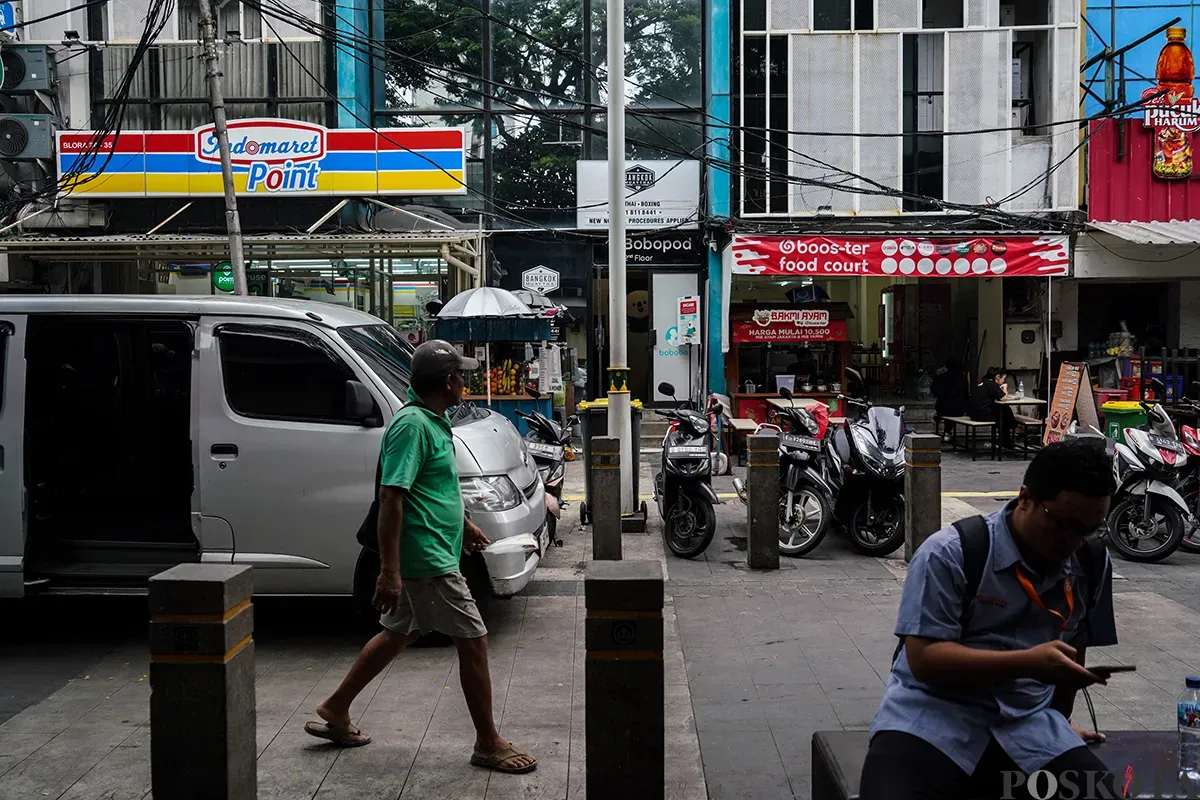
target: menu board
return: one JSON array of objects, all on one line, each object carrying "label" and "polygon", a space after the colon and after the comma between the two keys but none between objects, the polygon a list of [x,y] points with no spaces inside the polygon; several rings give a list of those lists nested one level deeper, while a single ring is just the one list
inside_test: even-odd
[{"label": "menu board", "polygon": [[1069,429],[1073,418],[1078,415],[1080,427],[1086,430],[1090,426],[1098,426],[1098,418],[1086,363],[1064,362],[1061,366],[1052,400],[1049,406],[1043,441],[1045,445],[1060,441]]}]

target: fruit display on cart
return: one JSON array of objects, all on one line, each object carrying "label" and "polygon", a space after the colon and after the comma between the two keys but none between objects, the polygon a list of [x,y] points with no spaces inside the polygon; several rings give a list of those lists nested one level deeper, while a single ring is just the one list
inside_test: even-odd
[{"label": "fruit display on cart", "polygon": [[488,369],[481,368],[471,374],[468,381],[468,393],[480,396],[488,394],[490,388],[491,395],[519,395],[528,382],[529,364],[507,359]]}]

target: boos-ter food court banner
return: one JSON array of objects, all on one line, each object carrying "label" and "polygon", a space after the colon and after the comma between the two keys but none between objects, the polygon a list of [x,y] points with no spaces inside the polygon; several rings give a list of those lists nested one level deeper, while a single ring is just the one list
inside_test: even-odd
[{"label": "boos-ter food court banner", "polygon": [[[255,196],[286,195],[392,195],[465,193],[464,130],[456,128],[357,129],[328,129],[312,123],[272,118],[235,120],[227,123],[236,194]],[[188,131],[133,131],[105,137],[98,152],[77,178],[66,182],[64,193],[97,197],[218,196],[223,194],[221,167],[214,127],[210,124]],[[62,131],[57,134],[57,159],[60,178],[72,173],[95,135],[86,131]]]},{"label": "boos-ter food court banner", "polygon": [[910,236],[890,236],[868,237],[735,235],[730,246],[733,275],[797,276],[898,276],[967,277],[1028,276],[1045,277],[1066,276],[1069,271],[1069,239],[1065,236],[993,236],[978,238],[926,238]]}]

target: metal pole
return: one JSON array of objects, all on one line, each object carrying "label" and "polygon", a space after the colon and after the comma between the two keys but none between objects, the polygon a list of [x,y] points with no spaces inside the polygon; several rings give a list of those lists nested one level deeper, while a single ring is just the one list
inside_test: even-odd
[{"label": "metal pole", "polygon": [[607,12],[609,219],[609,328],[610,350],[608,401],[608,434],[620,441],[621,508],[623,513],[634,513],[638,498],[633,493],[634,473],[640,460],[632,442],[631,400],[628,380],[626,290],[625,129],[624,0],[609,0]]},{"label": "metal pole", "polygon": [[230,245],[230,261],[233,273],[235,295],[248,296],[248,284],[244,261],[242,233],[233,180],[231,158],[226,122],[226,116],[216,42],[216,15],[212,0],[202,0],[203,17],[201,26],[214,126],[214,131],[217,141],[221,164],[226,206],[225,214]]}]

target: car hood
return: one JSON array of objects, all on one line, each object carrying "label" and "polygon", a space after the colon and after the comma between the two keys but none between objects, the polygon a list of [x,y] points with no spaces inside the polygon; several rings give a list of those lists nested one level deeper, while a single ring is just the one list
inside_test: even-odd
[{"label": "car hood", "polygon": [[457,465],[460,477],[471,477],[483,475],[507,475],[522,490],[539,477],[517,429],[507,418],[493,411],[488,411],[482,418],[453,426],[453,432],[455,441]]}]

